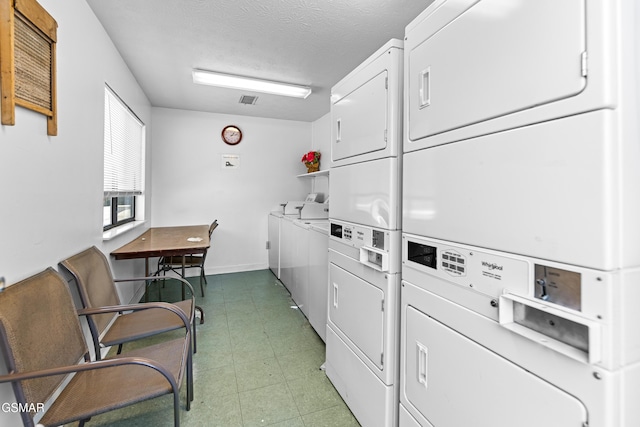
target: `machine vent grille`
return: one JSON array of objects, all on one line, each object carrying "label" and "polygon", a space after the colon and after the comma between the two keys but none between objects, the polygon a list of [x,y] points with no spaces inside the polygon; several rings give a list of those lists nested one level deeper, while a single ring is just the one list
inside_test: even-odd
[{"label": "machine vent grille", "polygon": [[258,98],[257,96],[242,95],[239,101],[239,103],[249,105],[254,105],[256,102]]}]

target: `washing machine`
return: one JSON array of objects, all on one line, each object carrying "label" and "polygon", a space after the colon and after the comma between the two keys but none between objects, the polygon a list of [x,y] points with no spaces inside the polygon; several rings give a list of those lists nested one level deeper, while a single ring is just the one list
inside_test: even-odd
[{"label": "washing machine", "polygon": [[328,286],[329,282],[328,275],[329,266],[328,257],[328,239],[330,226],[328,221],[322,222],[314,222],[310,224],[309,243],[309,288],[308,292],[309,310],[308,318],[310,323],[322,340],[326,342],[327,306],[328,308]]},{"label": "washing machine", "polygon": [[[291,294],[292,299],[305,316],[311,320],[311,307],[318,302],[310,300],[313,293],[310,288],[312,281],[310,271],[312,267],[316,268],[316,263],[320,260],[314,259],[317,255],[312,249],[312,238],[315,233],[312,227],[326,227],[328,230],[328,220],[320,219],[297,219],[292,221],[293,226],[292,241],[292,247],[291,282],[287,284],[287,288]],[[324,268],[327,268],[328,263],[324,263]],[[327,258],[326,253],[324,258]]]},{"label": "washing machine", "polygon": [[280,280],[281,256],[280,250],[281,248],[280,242],[281,238],[281,224],[284,213],[281,211],[271,211],[268,216],[268,237],[269,247],[268,258],[269,268],[276,277]]},{"label": "washing machine", "polygon": [[[270,245],[271,249],[269,254],[270,260],[270,267],[273,261],[273,272],[279,271],[277,276],[289,292],[293,294],[293,290],[296,285],[294,274],[298,276],[301,274],[300,270],[304,260],[295,252],[296,236],[302,234],[295,222],[299,219],[300,213],[306,202],[304,201],[289,201],[281,204],[282,212],[272,212],[269,217],[270,231]],[[276,253],[278,258],[276,263]],[[277,264],[277,271],[275,267]]]}]

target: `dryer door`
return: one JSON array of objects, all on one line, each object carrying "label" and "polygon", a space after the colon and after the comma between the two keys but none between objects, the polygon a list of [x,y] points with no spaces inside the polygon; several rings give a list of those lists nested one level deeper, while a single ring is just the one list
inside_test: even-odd
[{"label": "dryer door", "polygon": [[424,313],[409,303],[403,309],[403,330],[406,335],[405,345],[402,352],[404,371],[401,375],[405,405],[434,426],[443,427],[478,426],[505,427],[561,427],[586,425],[587,413],[582,403],[574,397],[469,339]]},{"label": "dryer door", "polygon": [[370,364],[382,371],[385,333],[384,314],[382,310],[384,298],[384,292],[377,287],[341,268],[331,262],[329,273],[330,277],[329,300],[329,323],[335,325],[337,330],[341,332],[368,360]]},{"label": "dryer door", "polygon": [[342,160],[351,157],[385,149],[387,145],[388,97],[387,81],[388,75],[387,69],[381,72],[359,86],[355,90],[333,104],[331,109],[332,121],[332,161]]},{"label": "dryer door", "polygon": [[[406,81],[408,99],[408,131],[410,142],[483,121],[573,96],[582,91],[586,84],[581,58],[586,50],[586,13],[584,0],[542,1],[463,0],[450,2],[427,18],[407,34],[405,45],[408,55]],[[449,16],[449,22],[440,22],[440,12],[445,11],[453,15],[451,7],[457,7],[458,16]],[[426,142],[405,145],[405,152],[430,145]]]}]

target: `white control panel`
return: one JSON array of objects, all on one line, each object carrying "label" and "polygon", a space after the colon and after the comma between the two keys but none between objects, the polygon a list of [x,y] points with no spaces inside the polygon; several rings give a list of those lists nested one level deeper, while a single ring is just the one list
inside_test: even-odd
[{"label": "white control panel", "polygon": [[[381,272],[390,272],[391,265],[394,256],[399,260],[400,253],[399,238],[399,231],[394,231],[386,230],[335,220],[331,220],[330,227],[330,239],[354,248],[360,252],[355,256],[361,263]],[[397,267],[392,268],[395,272]]]},{"label": "white control panel", "polygon": [[612,319],[609,297],[613,284],[620,280],[610,273],[564,264],[419,236],[403,234],[402,271],[403,279],[475,312],[497,321],[503,327],[574,359],[592,364],[610,363],[604,349],[611,347],[607,340],[612,340],[606,319]]},{"label": "white control panel", "polygon": [[341,241],[341,242],[357,248],[365,246],[375,248],[381,251],[388,252],[389,248],[389,244],[388,239],[389,235],[389,231],[383,230],[378,230],[371,227],[363,226],[345,222],[332,220],[331,225],[330,235],[332,239]]}]

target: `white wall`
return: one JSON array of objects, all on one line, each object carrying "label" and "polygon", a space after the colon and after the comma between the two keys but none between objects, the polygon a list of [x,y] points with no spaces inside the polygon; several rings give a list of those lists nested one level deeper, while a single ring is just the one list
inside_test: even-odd
[{"label": "white wall", "polygon": [[[152,155],[153,211],[152,226],[208,224],[217,218],[220,225],[215,231],[207,258],[206,273],[210,274],[268,268],[268,253],[266,249],[268,212],[279,208],[279,203],[302,198],[306,195],[308,183],[295,176],[307,171],[300,159],[311,146],[312,123],[159,108],[153,108],[153,146]],[[236,146],[225,145],[220,136],[222,128],[230,124],[237,125],[243,132],[243,140]],[[222,169],[223,154],[240,155],[240,166],[236,169]]]},{"label": "white wall", "polygon": [[[123,244],[143,231],[144,226],[104,244],[102,238],[103,109],[104,86],[106,82],[132,107],[145,123],[151,124],[151,109],[148,101],[87,4],[84,0],[39,0],[40,4],[55,18],[58,24],[57,62],[58,136],[50,137],[46,135],[46,119],[41,115],[16,106],[16,126],[0,126],[0,195],[2,202],[0,209],[0,275],[5,277],[9,285],[51,266],[56,268],[59,261],[92,245],[96,245],[107,253]],[[116,275],[129,277],[143,272],[142,262],[114,262]],[[19,416],[0,412],[0,426],[21,425]],[[0,389],[0,403],[15,401],[9,384],[1,384]]]}]

